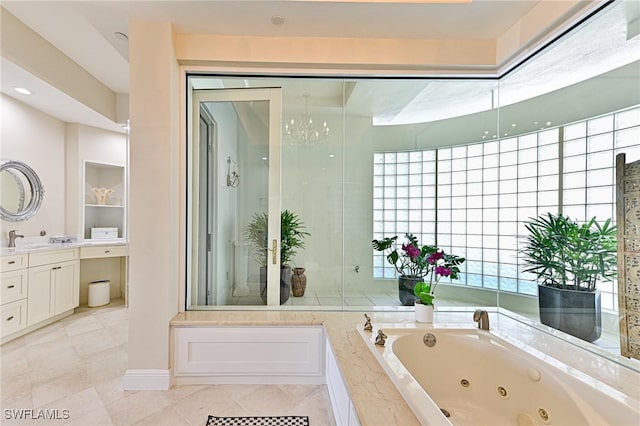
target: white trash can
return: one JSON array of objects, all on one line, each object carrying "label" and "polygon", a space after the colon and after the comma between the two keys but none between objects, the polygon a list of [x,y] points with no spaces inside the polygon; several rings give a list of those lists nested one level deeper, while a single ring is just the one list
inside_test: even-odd
[{"label": "white trash can", "polygon": [[111,280],[102,280],[100,281],[93,281],[88,284],[88,307],[97,307],[106,305],[110,303],[110,292]]}]

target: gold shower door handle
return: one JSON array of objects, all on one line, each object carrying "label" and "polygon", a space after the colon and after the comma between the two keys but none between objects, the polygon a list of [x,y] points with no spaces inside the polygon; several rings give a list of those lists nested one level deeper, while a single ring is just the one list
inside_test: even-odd
[{"label": "gold shower door handle", "polygon": [[267,251],[271,251],[272,253],[272,262],[273,264],[277,264],[277,248],[278,244],[276,239],[274,239],[272,243],[272,247],[271,249],[267,248]]}]

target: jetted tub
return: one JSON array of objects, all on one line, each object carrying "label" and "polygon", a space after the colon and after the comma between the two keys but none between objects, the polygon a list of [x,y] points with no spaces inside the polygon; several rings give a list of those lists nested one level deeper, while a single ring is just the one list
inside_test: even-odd
[{"label": "jetted tub", "polygon": [[[563,425],[640,425],[640,402],[636,398],[623,393],[504,335],[495,332],[475,329],[417,327],[385,325],[377,327],[371,332],[359,331],[378,360],[389,375],[421,423],[428,425]],[[383,331],[387,336],[385,347],[374,345],[378,329]]]}]

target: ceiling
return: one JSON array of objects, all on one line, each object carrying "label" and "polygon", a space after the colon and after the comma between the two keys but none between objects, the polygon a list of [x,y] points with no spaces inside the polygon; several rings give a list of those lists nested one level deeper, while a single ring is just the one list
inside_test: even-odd
[{"label": "ceiling", "polygon": [[[219,1],[20,1],[3,1],[2,6],[117,93],[128,93],[128,47],[126,41],[114,36],[115,32],[127,33],[131,19],[173,22],[176,32],[229,35],[351,37],[373,38],[494,39],[501,35],[542,0],[475,0],[470,3],[428,4],[385,4],[308,1]],[[285,21],[279,26],[271,22],[273,16],[280,16]]]},{"label": "ceiling", "polygon": [[[14,1],[2,1],[3,7],[86,70],[115,93],[127,94],[129,90],[128,51],[127,40],[114,34],[118,32],[127,34],[130,20],[172,21],[178,33],[203,33],[225,35],[353,37],[363,38],[496,39],[515,24],[538,4],[547,0],[474,0],[470,3],[447,3],[437,4],[391,3],[303,0],[275,1],[215,0],[199,1]],[[74,105],[54,88],[48,88],[40,86],[39,100],[20,98],[18,99],[65,121],[75,121],[106,128],[99,118],[84,118],[91,111],[84,111],[81,105]],[[9,85],[21,71],[19,67],[12,67],[2,60],[2,92],[10,96],[17,97]],[[545,31],[558,27],[561,23],[550,21]],[[118,126],[111,126],[114,131]]]}]

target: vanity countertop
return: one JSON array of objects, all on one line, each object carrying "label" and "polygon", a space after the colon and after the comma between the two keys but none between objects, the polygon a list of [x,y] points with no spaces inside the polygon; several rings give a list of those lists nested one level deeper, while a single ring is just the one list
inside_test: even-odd
[{"label": "vanity countertop", "polygon": [[[358,416],[362,425],[419,425],[418,421],[400,393],[364,342],[358,331],[365,323],[364,312],[238,310],[234,311],[191,311],[179,313],[170,321],[172,327],[225,326],[268,326],[272,325],[295,326],[319,325],[324,327],[337,360]],[[530,326],[525,322],[494,311],[490,313],[492,330],[520,341],[528,347],[539,350],[552,357],[605,383],[635,400],[640,401],[640,363],[620,357],[618,361],[614,362],[592,354],[600,349],[589,344],[590,352],[580,349],[581,342],[568,343],[553,336],[554,331],[543,332]],[[435,326],[463,328],[473,328],[473,308],[445,308],[436,311],[433,325],[417,324],[414,320],[414,311],[399,307],[397,311],[381,312],[366,312],[372,319],[373,331],[390,324],[424,328]]]},{"label": "vanity countertop", "polygon": [[12,248],[4,247],[0,248],[0,256],[9,256],[19,254],[27,254],[33,252],[39,252],[51,250],[55,250],[73,248],[106,246],[118,246],[127,245],[126,241],[122,239],[116,240],[106,240],[92,241],[88,240],[68,243],[49,243],[45,241],[41,242],[37,241],[33,242],[28,242],[16,241],[17,246]]}]

